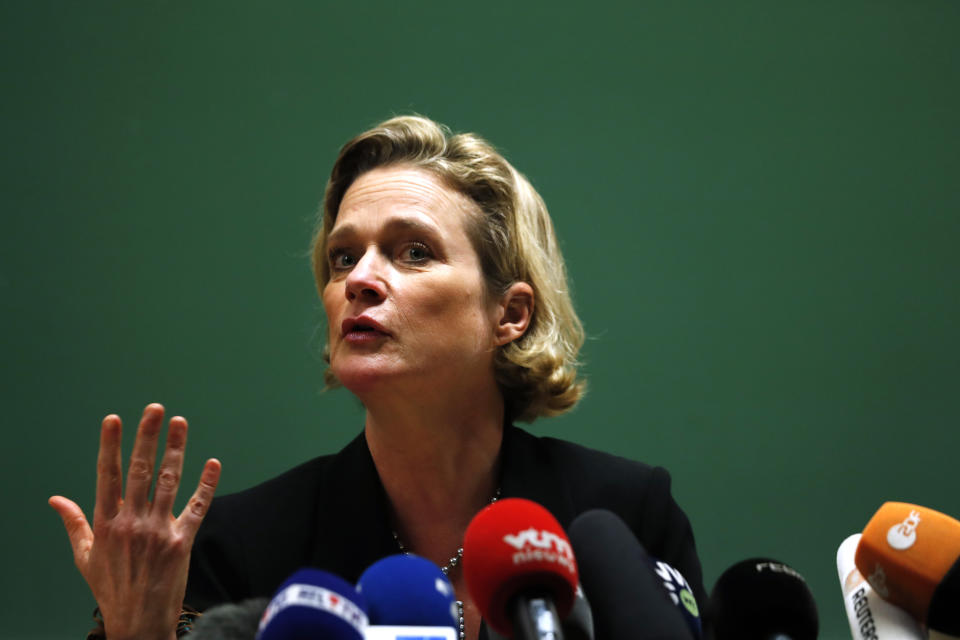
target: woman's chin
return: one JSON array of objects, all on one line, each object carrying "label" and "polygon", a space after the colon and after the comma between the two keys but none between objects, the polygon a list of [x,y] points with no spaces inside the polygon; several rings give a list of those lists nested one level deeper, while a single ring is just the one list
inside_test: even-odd
[{"label": "woman's chin", "polygon": [[395,375],[381,366],[368,364],[364,366],[354,366],[332,367],[332,372],[343,386],[351,392],[359,397],[376,390],[390,381]]}]

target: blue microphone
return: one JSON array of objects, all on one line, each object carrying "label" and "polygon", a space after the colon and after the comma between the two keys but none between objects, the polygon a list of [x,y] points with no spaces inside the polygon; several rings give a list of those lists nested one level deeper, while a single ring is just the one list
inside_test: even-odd
[{"label": "blue microphone", "polygon": [[297,571],[281,585],[266,609],[260,623],[257,640],[314,640],[319,637],[328,640],[363,640],[365,631],[369,624],[368,607],[365,600],[350,583],[328,572],[315,569],[305,568]]},{"label": "blue microphone", "polygon": [[362,594],[369,606],[370,621],[372,625],[447,627],[459,630],[459,612],[456,604],[452,585],[436,564],[419,556],[404,554],[397,554],[382,559],[370,566],[361,576],[355,589]]}]

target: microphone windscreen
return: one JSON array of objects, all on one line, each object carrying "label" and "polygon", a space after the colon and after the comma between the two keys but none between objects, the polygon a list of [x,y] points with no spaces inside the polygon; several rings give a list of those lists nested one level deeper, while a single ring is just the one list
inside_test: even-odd
[{"label": "microphone windscreen", "polygon": [[837,553],[837,567],[848,620],[853,640],[924,640],[924,634],[920,624],[910,614],[879,597],[866,581],[856,567],[854,560],[855,551],[861,537],[860,533],[850,536],[839,546]]},{"label": "microphone windscreen", "polygon": [[420,556],[399,554],[384,558],[373,564],[361,575],[356,588],[364,597],[369,607],[370,624],[377,625],[446,626],[459,629],[459,614],[452,585],[436,564]]},{"label": "microphone windscreen", "polygon": [[804,578],[797,571],[785,564],[768,558],[754,558],[737,563],[725,571],[716,582],[708,604],[706,619],[708,627],[707,637],[716,640],[759,640],[784,635],[794,640],[816,640],[820,628],[815,600]]},{"label": "microphone windscreen", "polygon": [[562,528],[553,515],[538,503],[518,498],[505,498],[485,507],[472,520],[465,533],[463,548],[463,568],[466,585],[483,618],[498,632],[508,636],[512,635],[509,607],[514,596],[535,592],[551,598],[561,619],[570,613],[578,580],[577,566],[571,546]]},{"label": "microphone windscreen", "polygon": [[369,624],[368,608],[364,599],[350,583],[329,572],[308,568],[297,571],[280,586],[263,615],[257,640],[314,640],[319,637],[328,640],[362,640],[364,631]]},{"label": "microphone windscreen", "polygon": [[647,553],[627,525],[613,513],[605,510],[592,510],[582,514],[573,521],[569,529],[571,542],[578,559],[582,586],[592,609],[595,634],[598,639],[629,638],[639,640],[674,638],[690,640],[693,636],[680,613],[668,597],[659,579],[650,569]]},{"label": "microphone windscreen", "polygon": [[208,609],[198,618],[191,631],[190,636],[192,640],[255,640],[260,620],[269,601],[267,598],[255,598],[236,603],[221,604]]},{"label": "microphone windscreen", "polygon": [[943,622],[940,606],[936,612],[930,611],[934,593],[960,557],[960,522],[946,515],[925,507],[906,503],[886,502],[873,516],[864,530],[855,555],[856,566],[879,595],[909,612],[921,622],[928,622],[928,614],[935,613],[939,624]]}]

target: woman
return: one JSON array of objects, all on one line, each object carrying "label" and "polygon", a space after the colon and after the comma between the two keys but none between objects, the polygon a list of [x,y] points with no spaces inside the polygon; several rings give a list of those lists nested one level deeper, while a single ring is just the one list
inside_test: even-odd
[{"label": "woman", "polygon": [[464,607],[464,637],[477,638],[481,619],[465,588],[459,562],[463,532],[476,511],[501,496],[528,497],[548,507],[565,527],[582,510],[610,508],[627,522],[651,553],[681,569],[702,600],[702,578],[688,521],[670,497],[667,472],[550,438],[535,438],[511,424],[569,411],[584,391],[575,363],[584,335],[569,298],[564,267],[546,207],[529,182],[486,142],[470,134],[455,135],[424,117],[393,118],[351,140],[342,149],[327,186],[321,222],[313,244],[313,268],[328,320],[328,385],[344,385],[361,400],[367,412],[363,432],[339,454],[317,458],[255,488],[216,500],[202,523],[219,475],[219,462],[208,460],[197,491],[179,519],[169,515],[180,472],[187,423],[174,417],[152,505],[147,499],[162,410],[157,404],[146,408],[131,460],[126,500],[120,501],[119,418],[105,418],[98,464],[98,494],[92,531],[76,504],[58,496],[50,499],[67,526],[78,566],[97,597],[108,638],[171,637],[183,602],[201,609],[216,603],[268,594],[300,565],[318,566],[354,581],[366,566],[384,556],[406,549],[433,560],[447,572]]}]

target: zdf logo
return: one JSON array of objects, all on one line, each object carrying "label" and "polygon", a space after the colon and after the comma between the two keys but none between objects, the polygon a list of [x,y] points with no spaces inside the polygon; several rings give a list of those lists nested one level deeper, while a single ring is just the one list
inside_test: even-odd
[{"label": "zdf logo", "polygon": [[897,524],[890,528],[887,534],[887,541],[890,546],[897,550],[905,550],[911,547],[915,543],[917,536],[916,530],[919,525],[921,520],[919,511],[911,510],[909,514],[902,522]]}]

